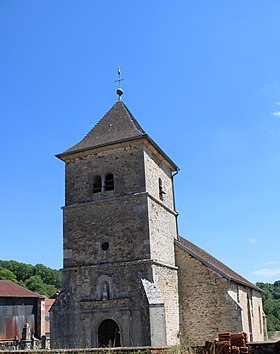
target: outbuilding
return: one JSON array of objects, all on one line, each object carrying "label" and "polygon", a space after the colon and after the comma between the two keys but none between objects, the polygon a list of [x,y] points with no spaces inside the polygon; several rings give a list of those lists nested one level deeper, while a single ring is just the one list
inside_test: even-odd
[{"label": "outbuilding", "polygon": [[45,332],[45,300],[44,296],[39,295],[9,280],[0,280],[0,340],[8,340],[16,338],[14,337],[22,338],[23,329],[27,327],[31,334],[32,332],[36,338],[40,338]]}]

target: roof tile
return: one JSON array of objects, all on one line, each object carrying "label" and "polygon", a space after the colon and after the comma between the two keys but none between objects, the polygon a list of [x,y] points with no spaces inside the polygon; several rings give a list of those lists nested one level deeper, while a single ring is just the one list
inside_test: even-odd
[{"label": "roof tile", "polygon": [[99,145],[108,144],[120,141],[124,139],[139,137],[145,135],[146,135],[144,131],[134,117],[130,112],[126,106],[122,101],[117,101],[113,106],[104,116],[89,132],[80,142],[75,145],[64,152],[65,153],[69,153],[91,148],[99,146]]},{"label": "roof tile", "polygon": [[210,267],[217,272],[231,280],[255,289],[261,291],[258,287],[237,273],[207,252],[191,242],[182,237],[180,237],[179,241],[176,243],[180,246],[192,256],[204,263],[206,265]]},{"label": "roof tile", "polygon": [[55,156],[63,160],[65,156],[107,145],[110,145],[126,141],[130,141],[134,139],[138,139],[143,137],[147,139],[147,140],[170,164],[172,171],[178,171],[179,169],[176,165],[149,136],[142,128],[126,106],[122,101],[118,101],[113,106],[89,132],[81,141],[62,153]]}]

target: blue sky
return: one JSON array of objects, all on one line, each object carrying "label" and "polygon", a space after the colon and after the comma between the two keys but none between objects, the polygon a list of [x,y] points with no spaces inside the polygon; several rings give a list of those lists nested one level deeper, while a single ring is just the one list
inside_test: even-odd
[{"label": "blue sky", "polygon": [[31,264],[42,263],[55,268],[62,267],[62,214],[60,207],[64,205],[64,165],[54,155],[63,151],[80,140],[117,100],[116,91],[117,65],[122,66],[124,101],[144,129],[180,167],[181,171],[175,178],[176,207],[179,212],[179,229],[181,234],[206,250],[251,281],[273,282],[280,279],[280,189],[280,71],[279,0],[262,1],[258,0],[204,0],[152,1],[32,0],[0,0],[0,68],[1,166],[0,203],[1,227],[0,259],[13,259]]}]

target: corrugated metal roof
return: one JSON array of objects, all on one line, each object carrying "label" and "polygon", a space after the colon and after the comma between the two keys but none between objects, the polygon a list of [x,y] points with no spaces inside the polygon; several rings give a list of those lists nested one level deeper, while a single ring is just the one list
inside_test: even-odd
[{"label": "corrugated metal roof", "polygon": [[9,280],[0,280],[0,297],[31,297],[44,298],[43,296],[35,293],[13,282]]}]

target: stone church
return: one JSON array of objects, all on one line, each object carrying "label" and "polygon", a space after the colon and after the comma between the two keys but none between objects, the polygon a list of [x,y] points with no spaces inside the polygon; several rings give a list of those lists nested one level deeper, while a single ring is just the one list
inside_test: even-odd
[{"label": "stone church", "polygon": [[202,249],[178,235],[177,214],[174,203],[174,187],[173,180],[179,168],[142,128],[123,102],[119,100],[80,142],[57,156],[66,166],[65,205],[63,209],[63,233],[64,265],[62,271],[62,290],[51,309],[51,348],[75,348],[111,346],[160,346],[182,344],[201,344],[216,337],[218,332],[228,331],[235,332],[246,331],[251,341],[260,341],[266,338],[266,326],[261,297],[261,290]]}]

